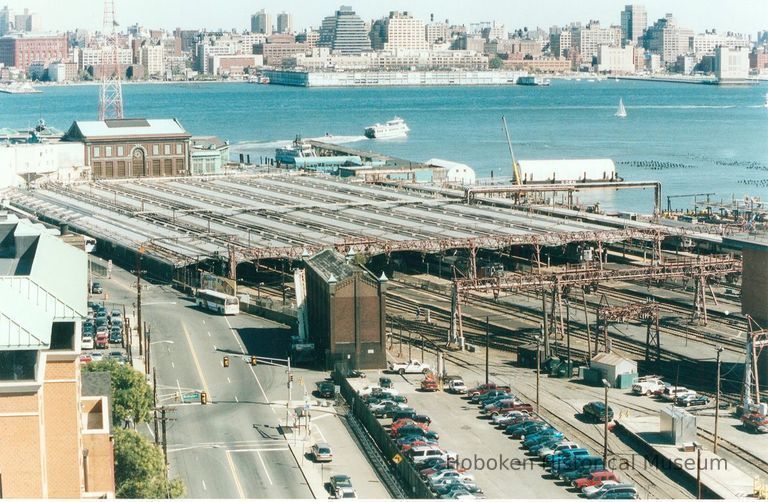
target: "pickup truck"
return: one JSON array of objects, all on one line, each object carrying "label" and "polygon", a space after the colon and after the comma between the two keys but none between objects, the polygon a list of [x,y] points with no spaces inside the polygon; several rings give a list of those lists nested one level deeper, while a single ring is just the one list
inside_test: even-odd
[{"label": "pickup truck", "polygon": [[664,389],[664,387],[668,384],[657,377],[643,377],[636,379],[632,386],[632,390],[633,394],[650,396]]},{"label": "pickup truck", "polygon": [[511,392],[511,388],[508,386],[501,386],[494,383],[487,384],[482,384],[472,389],[467,392],[468,397],[472,398],[478,396],[486,394],[491,391],[496,390],[504,392]]},{"label": "pickup truck", "polygon": [[422,379],[420,386],[422,391],[434,392],[439,390],[437,381],[433,377],[427,376],[423,381]]},{"label": "pickup truck", "polygon": [[393,373],[397,373],[401,375],[406,374],[416,374],[421,373],[425,374],[432,371],[430,366],[417,360],[413,360],[403,363],[390,363],[389,367],[389,371]]},{"label": "pickup truck", "polygon": [[467,392],[467,388],[463,380],[459,377],[449,377],[447,380],[446,390],[452,393],[457,394],[463,394]]}]

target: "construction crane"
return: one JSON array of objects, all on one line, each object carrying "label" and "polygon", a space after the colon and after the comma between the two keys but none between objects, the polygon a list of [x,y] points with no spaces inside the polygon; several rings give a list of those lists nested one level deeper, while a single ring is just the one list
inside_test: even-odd
[{"label": "construction crane", "polygon": [[104,42],[101,61],[101,85],[99,103],[99,120],[118,119],[123,119],[123,106],[120,69],[118,54],[118,37],[116,29],[118,25],[115,18],[115,5],[114,0],[104,0],[103,31]]},{"label": "construction crane", "polygon": [[511,156],[513,169],[514,183],[516,185],[522,185],[520,169],[519,163],[517,161],[514,153],[513,148],[506,121],[505,116],[502,116],[502,121],[510,154]]}]

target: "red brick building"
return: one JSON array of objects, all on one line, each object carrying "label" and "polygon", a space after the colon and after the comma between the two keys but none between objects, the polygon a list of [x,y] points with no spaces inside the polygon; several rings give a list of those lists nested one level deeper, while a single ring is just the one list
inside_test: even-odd
[{"label": "red brick building", "polygon": [[0,40],[0,63],[27,71],[32,63],[43,63],[46,68],[53,61],[65,61],[68,57],[68,45],[66,35],[39,35],[19,33],[3,36]]}]

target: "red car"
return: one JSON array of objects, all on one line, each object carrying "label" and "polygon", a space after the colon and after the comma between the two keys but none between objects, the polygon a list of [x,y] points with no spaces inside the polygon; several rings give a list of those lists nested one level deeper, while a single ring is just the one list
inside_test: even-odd
[{"label": "red car", "polygon": [[420,423],[415,421],[411,419],[402,419],[392,424],[390,431],[390,435],[393,437],[397,437],[397,433],[400,428],[407,425],[411,425],[419,427],[424,431],[428,431],[429,429],[428,425],[424,423]]},{"label": "red car", "polygon": [[511,392],[511,388],[508,386],[500,386],[494,383],[487,384],[482,384],[472,389],[467,392],[467,396],[471,398],[478,395],[482,395],[492,390],[498,390],[506,392]]},{"label": "red car", "polygon": [[424,391],[438,391],[438,384],[433,378],[429,377],[426,377],[421,383],[421,390]]},{"label": "red car", "polygon": [[586,487],[598,485],[607,480],[620,481],[619,477],[611,471],[607,470],[600,471],[595,471],[586,477],[577,479],[573,481],[573,486],[580,490]]},{"label": "red car", "polygon": [[511,411],[524,411],[529,413],[533,413],[533,406],[527,403],[518,402],[513,404],[502,407],[495,411],[495,413],[491,412],[491,416],[494,416],[495,414],[504,413]]},{"label": "red car", "polygon": [[81,364],[86,364],[92,362],[92,357],[88,354],[81,354],[79,359]]}]

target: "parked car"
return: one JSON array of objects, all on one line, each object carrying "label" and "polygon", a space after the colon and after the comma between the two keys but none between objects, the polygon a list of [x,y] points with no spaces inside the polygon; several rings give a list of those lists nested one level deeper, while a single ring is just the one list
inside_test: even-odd
[{"label": "parked car", "polygon": [[328,462],[332,461],[333,457],[332,451],[330,446],[326,443],[317,443],[311,446],[311,453],[312,457],[315,462]]},{"label": "parked car", "polygon": [[107,354],[106,358],[114,360],[116,361],[120,364],[124,364],[126,360],[126,357],[122,352],[118,351],[111,351]]},{"label": "parked car", "polygon": [[537,433],[527,436],[522,445],[524,449],[529,449],[540,444],[553,441],[551,440],[559,440],[563,438],[563,433],[553,428],[541,430]]},{"label": "parked car", "polygon": [[80,363],[82,364],[86,364],[90,362],[92,362],[92,358],[90,354],[81,354],[79,358]]},{"label": "parked car", "polygon": [[427,364],[421,362],[417,360],[412,360],[403,363],[395,362],[390,363],[388,368],[390,372],[401,374],[416,374],[421,373],[425,374],[431,371],[431,367]]},{"label": "parked car", "polygon": [[605,490],[602,490],[592,497],[595,499],[637,499],[639,495],[636,488],[634,486],[626,484],[609,485]]},{"label": "parked car", "polygon": [[[588,498],[592,498],[600,491],[610,486],[619,484],[619,481],[612,479],[606,479],[601,481],[594,484],[585,486],[581,488],[582,494]],[[595,471],[598,472],[606,472],[604,471]]]},{"label": "parked car", "polygon": [[430,446],[418,446],[410,449],[404,454],[409,458],[417,465],[422,464],[427,460],[434,458],[445,460],[447,462],[449,459],[449,454],[438,447]]},{"label": "parked car", "polygon": [[351,480],[348,475],[335,475],[330,477],[330,483],[333,494],[336,498],[340,498],[353,499],[357,498],[356,493],[352,485]]},{"label": "parked car", "polygon": [[109,338],[106,331],[101,332],[97,332],[95,340],[95,347],[102,349],[108,348],[109,344]]},{"label": "parked car", "polygon": [[464,382],[460,377],[455,377],[449,376],[446,380],[446,385],[445,389],[450,392],[456,394],[463,394],[467,393],[467,387]]},{"label": "parked car", "polygon": [[547,466],[553,469],[559,465],[569,461],[574,458],[580,456],[585,456],[591,453],[585,448],[573,448],[556,452],[548,457],[545,461]]},{"label": "parked car", "polygon": [[122,333],[123,332],[119,329],[112,328],[110,332],[109,338],[109,342],[112,343],[117,344],[121,344],[123,340]]},{"label": "parked car", "polygon": [[318,397],[331,399],[335,398],[336,393],[335,390],[335,386],[333,382],[326,381],[322,381],[317,383],[317,393]]},{"label": "parked car", "polygon": [[595,471],[586,477],[577,479],[573,481],[573,486],[578,489],[582,490],[587,487],[599,485],[607,481],[619,481],[619,477],[612,471],[608,470],[603,470],[601,471]]},{"label": "parked car", "polygon": [[426,378],[420,382],[420,387],[422,391],[435,392],[439,390],[438,386],[438,382],[432,377],[428,374]]},{"label": "parked car", "polygon": [[94,341],[93,337],[89,336],[84,336],[82,337],[81,348],[84,349],[93,349],[94,347]]},{"label": "parked car", "polygon": [[379,380],[379,386],[384,389],[391,388],[393,387],[393,384],[391,378],[387,377],[380,377]]},{"label": "parked car", "polygon": [[633,394],[649,396],[652,395],[658,391],[663,391],[663,388],[668,384],[656,376],[645,376],[637,379],[633,382],[632,389]]},{"label": "parked car", "polygon": [[583,413],[586,418],[599,422],[604,422],[613,420],[614,416],[614,412],[609,405],[606,412],[605,403],[601,401],[592,401],[583,406]]},{"label": "parked car", "polygon": [[113,322],[117,319],[122,319],[122,314],[121,310],[117,309],[112,309],[109,315],[109,318],[112,323]]},{"label": "parked car", "polygon": [[467,394],[470,398],[487,393],[494,390],[498,390],[504,392],[511,392],[511,388],[508,386],[502,386],[492,382],[487,384],[482,384],[468,391]]},{"label": "parked car", "polygon": [[539,451],[539,455],[544,461],[548,460],[550,456],[569,450],[580,448],[578,444],[574,442],[561,442],[556,446],[550,449],[544,449]]},{"label": "parked car", "polygon": [[352,369],[351,369],[344,372],[342,372],[342,376],[346,378],[365,378],[366,376],[364,372],[358,370]]},{"label": "parked car", "polygon": [[576,479],[578,479],[597,471],[606,469],[601,456],[584,456],[575,459],[569,464],[567,470],[565,467],[558,472],[560,478],[570,484]]},{"label": "parked car", "polygon": [[486,401],[494,401],[506,398],[510,398],[514,397],[510,392],[505,390],[499,389],[493,389],[487,391],[480,394],[475,394],[470,397],[470,402],[478,404],[485,404]]},{"label": "parked car", "polygon": [[685,394],[685,395],[678,397],[675,404],[678,406],[686,407],[693,406],[707,405],[710,401],[710,400],[707,396],[694,394]]},{"label": "parked car", "polygon": [[522,430],[531,425],[536,424],[543,424],[544,422],[539,419],[530,419],[521,422],[517,424],[511,425],[506,428],[505,433],[510,435]]},{"label": "parked car", "polygon": [[462,481],[474,481],[474,477],[470,474],[463,473],[458,471],[454,469],[450,469],[438,473],[428,478],[428,482],[433,488],[440,485],[448,482],[453,479],[456,479]]},{"label": "parked car", "polygon": [[412,419],[417,415],[416,411],[412,408],[408,407],[393,411],[387,415],[392,418],[393,422],[403,419]]},{"label": "parked car", "polygon": [[540,456],[540,452],[544,450],[550,450],[556,447],[563,442],[563,438],[550,437],[545,441],[540,442],[534,445],[529,448],[529,454],[536,456]]},{"label": "parked car", "polygon": [[662,400],[673,402],[679,397],[694,391],[691,391],[685,387],[680,386],[668,385],[663,390],[660,394]]},{"label": "parked car", "polygon": [[431,424],[431,419],[428,415],[422,414],[418,414],[412,417],[412,418],[415,422],[422,423],[429,425]]},{"label": "parked car", "polygon": [[91,287],[91,294],[101,294],[103,293],[103,289],[102,285],[98,282],[94,282]]},{"label": "parked car", "polygon": [[104,354],[101,352],[93,352],[90,354],[93,362],[98,362],[103,360],[104,358]]},{"label": "parked car", "polygon": [[471,494],[474,493],[481,494],[482,491],[477,484],[471,481],[465,480],[452,479],[436,487],[435,492],[442,497],[443,496],[447,496],[456,491],[459,490],[465,491]]}]

